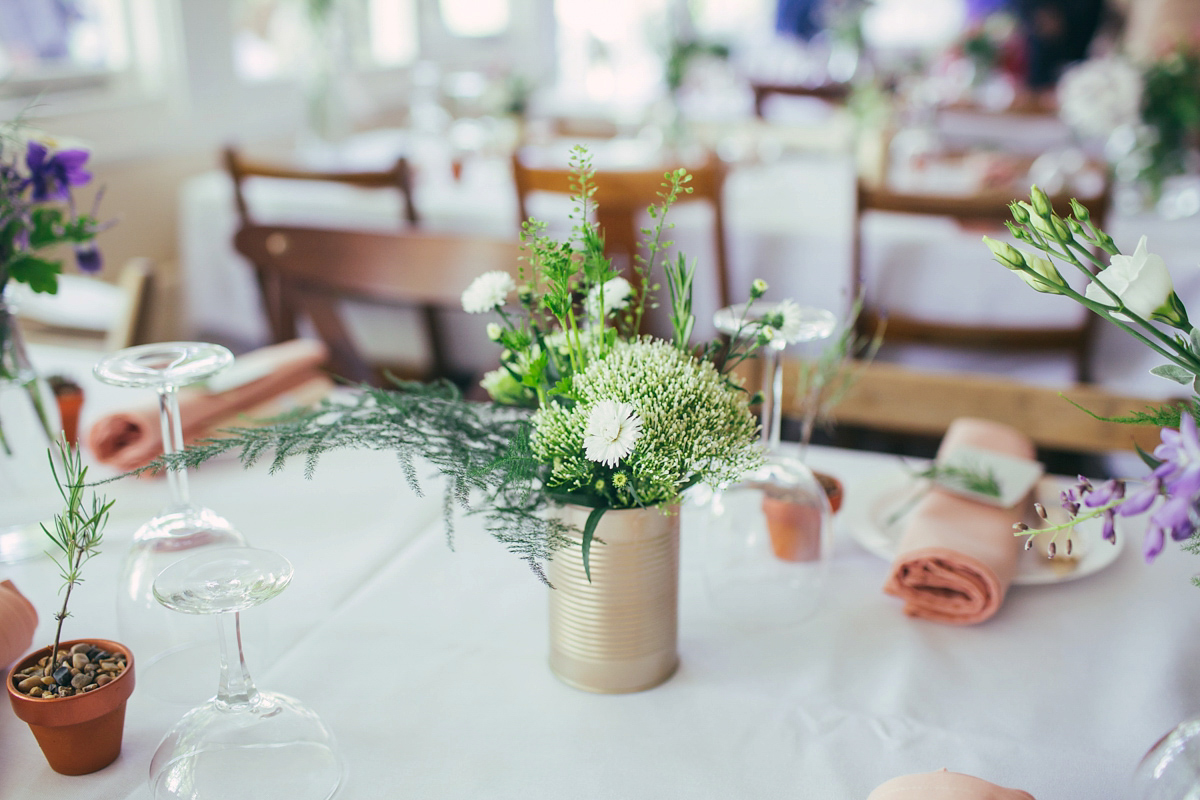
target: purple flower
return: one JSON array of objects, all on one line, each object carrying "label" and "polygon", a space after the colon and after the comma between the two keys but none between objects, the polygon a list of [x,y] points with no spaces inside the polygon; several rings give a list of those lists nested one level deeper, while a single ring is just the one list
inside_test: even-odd
[{"label": "purple flower", "polygon": [[1143,513],[1148,510],[1161,493],[1162,485],[1160,478],[1155,477],[1142,488],[1127,497],[1118,509],[1121,516],[1132,516]]},{"label": "purple flower", "polygon": [[99,272],[103,266],[103,258],[98,248],[91,242],[76,245],[75,250],[76,260],[81,272],[94,274]]},{"label": "purple flower", "polygon": [[86,185],[93,175],[84,168],[90,154],[83,150],[73,149],[60,151],[51,156],[47,148],[39,142],[31,141],[27,144],[26,163],[30,173],[29,183],[32,187],[32,199],[36,202],[68,198],[70,187]]},{"label": "purple flower", "polygon": [[1166,534],[1176,541],[1186,540],[1196,531],[1194,509],[1197,494],[1200,490],[1200,432],[1192,415],[1185,410],[1181,415],[1180,430],[1162,429],[1161,444],[1154,450],[1154,456],[1163,462],[1153,472],[1153,480],[1147,488],[1135,494],[1122,506],[1121,513],[1125,516],[1148,509],[1155,495],[1162,491],[1167,500],[1152,513],[1146,532],[1144,547],[1146,561],[1152,561],[1163,549]]},{"label": "purple flower", "polygon": [[1087,493],[1083,500],[1083,504],[1089,508],[1097,508],[1124,497],[1125,493],[1125,485],[1123,481],[1109,480]]}]

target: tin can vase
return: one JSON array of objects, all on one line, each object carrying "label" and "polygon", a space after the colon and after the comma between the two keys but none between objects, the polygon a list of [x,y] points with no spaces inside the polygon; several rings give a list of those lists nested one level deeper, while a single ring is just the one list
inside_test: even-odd
[{"label": "tin can vase", "polygon": [[576,531],[572,544],[558,550],[547,566],[550,589],[550,666],[555,675],[570,686],[595,693],[631,693],[656,687],[672,676],[678,667],[677,635],[678,623],[679,517],[677,506],[665,513],[657,508],[609,510],[600,519],[590,551],[590,583],[584,569],[580,535],[591,509],[571,505],[559,507],[555,513]]}]

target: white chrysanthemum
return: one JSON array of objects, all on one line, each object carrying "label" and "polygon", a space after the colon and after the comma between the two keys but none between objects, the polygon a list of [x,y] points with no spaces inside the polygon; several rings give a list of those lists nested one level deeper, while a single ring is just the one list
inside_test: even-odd
[{"label": "white chrysanthemum", "polygon": [[593,286],[589,291],[587,299],[587,307],[590,314],[596,314],[597,304],[602,292],[603,300],[603,314],[607,315],[613,311],[624,308],[632,294],[632,287],[628,281],[621,277],[615,277],[606,282],[601,286]]},{"label": "white chrysanthemum", "polygon": [[1121,58],[1108,57],[1088,60],[1067,71],[1059,81],[1057,92],[1061,119],[1084,136],[1107,136],[1121,126],[1136,124],[1140,118],[1141,97],[1143,89],[1141,75],[1133,65]]},{"label": "white chrysanthemum", "polygon": [[503,305],[509,293],[516,288],[515,282],[508,273],[501,271],[490,271],[479,276],[462,294],[462,304],[465,311],[472,314],[489,312]]},{"label": "white chrysanthemum", "polygon": [[587,459],[612,468],[632,452],[636,443],[641,436],[642,420],[631,404],[602,399],[592,410],[589,416],[583,442]]}]

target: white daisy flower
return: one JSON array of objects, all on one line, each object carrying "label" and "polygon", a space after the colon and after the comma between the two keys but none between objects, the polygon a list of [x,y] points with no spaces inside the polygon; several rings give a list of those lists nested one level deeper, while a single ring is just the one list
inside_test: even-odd
[{"label": "white daisy flower", "polygon": [[620,461],[632,452],[637,441],[641,436],[642,421],[631,404],[609,400],[601,400],[592,410],[589,416],[583,439],[587,459],[614,468]]},{"label": "white daisy flower", "polygon": [[606,282],[601,286],[593,286],[589,291],[587,299],[587,307],[590,313],[595,313],[598,300],[602,292],[603,300],[603,313],[606,317],[610,312],[624,308],[632,294],[632,286],[627,280],[621,277],[615,277]]},{"label": "white daisy flower", "polygon": [[465,311],[472,314],[489,312],[503,305],[508,294],[516,288],[515,282],[508,273],[501,271],[491,271],[478,276],[462,294],[462,304]]},{"label": "white daisy flower", "polygon": [[802,331],[802,310],[793,300],[785,300],[780,302],[776,310],[783,318],[778,333],[779,337],[790,343],[797,341]]}]

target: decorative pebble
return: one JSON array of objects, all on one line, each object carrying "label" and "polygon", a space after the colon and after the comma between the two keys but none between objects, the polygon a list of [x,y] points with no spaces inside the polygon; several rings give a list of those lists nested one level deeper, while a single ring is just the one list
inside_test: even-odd
[{"label": "decorative pebble", "polygon": [[91,663],[85,652],[73,652],[71,658],[73,667],[81,670]]},{"label": "decorative pebble", "polygon": [[71,686],[76,689],[81,689],[83,688],[92,682],[91,677],[82,673],[73,676],[70,683]]},{"label": "decorative pebble", "polygon": [[41,676],[34,675],[25,678],[16,685],[18,689],[23,692],[29,693],[32,688],[42,686]]},{"label": "decorative pebble", "polygon": [[36,686],[29,690],[28,694],[32,697],[41,697],[43,694],[43,689],[40,685]]},{"label": "decorative pebble", "polygon": [[98,688],[99,684],[95,683],[91,683],[83,687],[83,692],[89,692],[94,690]]},{"label": "decorative pebble", "polygon": [[43,685],[50,687],[58,685],[56,679],[52,676],[44,676],[40,678]]},{"label": "decorative pebble", "polygon": [[74,645],[70,648],[70,653],[73,657],[80,654],[86,655],[88,650],[94,649],[90,643],[81,642]]},{"label": "decorative pebble", "polygon": [[103,686],[112,681],[113,679],[110,675],[104,674],[100,674],[96,679],[96,684],[99,686]]},{"label": "decorative pebble", "polygon": [[52,674],[55,681],[59,686],[67,686],[70,684],[71,678],[70,668],[65,663],[54,670]]}]

